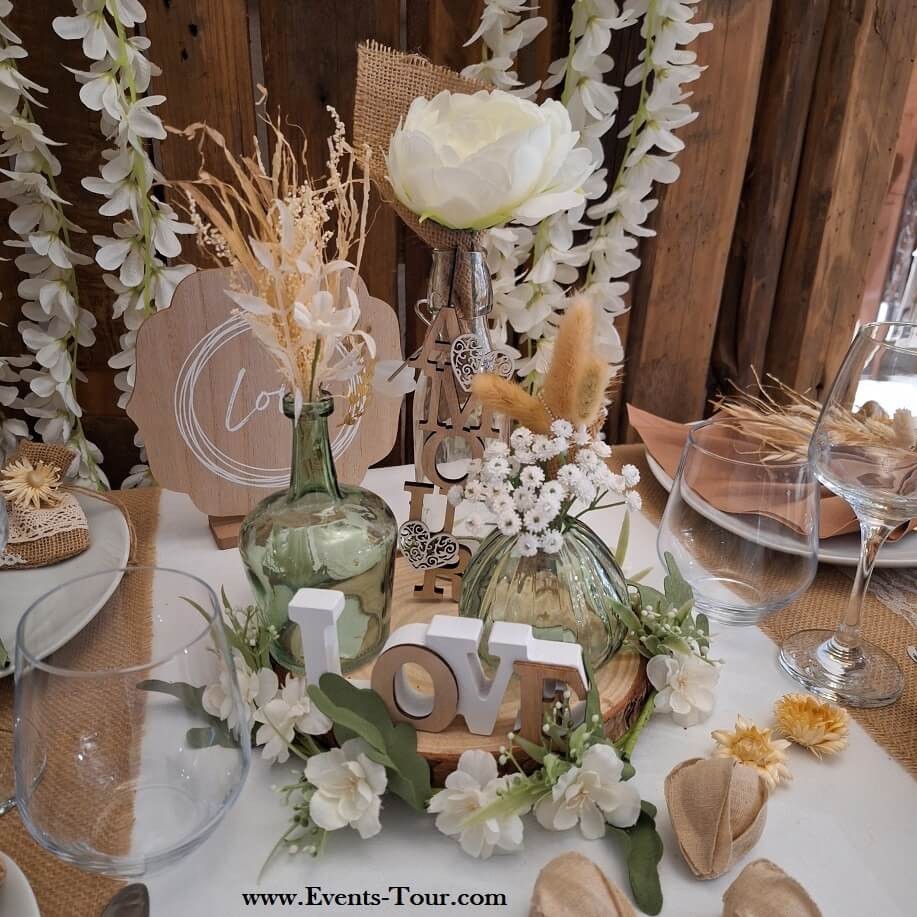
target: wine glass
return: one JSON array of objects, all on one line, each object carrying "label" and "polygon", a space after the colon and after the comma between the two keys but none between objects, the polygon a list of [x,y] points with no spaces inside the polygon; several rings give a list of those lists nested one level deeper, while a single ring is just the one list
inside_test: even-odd
[{"label": "wine glass", "polygon": [[[113,571],[93,574],[57,586],[31,605],[17,627],[14,739],[16,802],[24,825],[38,844],[63,860],[85,870],[120,877],[137,877],[157,870],[185,856],[208,837],[237,798],[248,770],[250,758],[250,717],[240,695],[216,597],[208,585],[190,574],[159,568],[133,567],[125,569],[117,586],[91,623],[70,641],[61,645],[66,622],[112,578]],[[215,684],[236,728],[208,714],[202,703],[202,689]]]},{"label": "wine glass", "polygon": [[732,422],[714,418],[691,428],[658,532],[657,547],[661,561],[669,554],[693,590],[696,609],[718,622],[733,625],[751,624],[791,603],[809,587],[817,570],[818,486],[808,459],[763,461],[759,446],[741,435]]},{"label": "wine glass", "polygon": [[835,631],[811,630],[796,633],[784,643],[779,658],[783,668],[810,691],[833,701],[856,707],[879,707],[893,702],[901,693],[904,679],[899,666],[886,652],[861,639],[861,625],[864,599],[878,552],[892,531],[917,515],[917,323],[874,323],[863,326],[849,349],[823,407],[812,438],[810,452],[819,480],[849,503],[859,520],[862,538],[860,559],[851,594]]}]

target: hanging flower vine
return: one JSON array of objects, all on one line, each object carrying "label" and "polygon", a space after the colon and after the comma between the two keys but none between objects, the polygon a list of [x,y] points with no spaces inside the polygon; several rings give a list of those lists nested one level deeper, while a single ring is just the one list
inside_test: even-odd
[{"label": "hanging flower vine", "polygon": [[[519,372],[537,386],[550,360],[556,326],[574,285],[586,294],[604,319],[596,323],[602,355],[616,363],[623,359],[623,349],[613,320],[627,309],[624,298],[629,285],[622,279],[639,267],[638,238],[655,234],[644,225],[658,202],[650,196],[655,183],[672,183],[680,173],[672,158],[685,144],[672,132],[695,118],[682,86],[701,76],[695,53],[684,49],[712,24],[692,22],[698,0],[623,0],[574,0],[567,55],[552,62],[543,90],[561,87],[561,98],[584,145],[591,151],[598,166],[584,188],[587,201],[581,208],[555,215],[532,229],[497,230],[488,235],[488,258],[494,278],[496,335],[504,340],[511,329],[519,335],[526,358],[519,362]],[[517,0],[486,0],[481,26],[471,39],[482,38],[485,59],[462,73],[530,96],[539,86],[520,87],[512,66],[520,48],[542,30],[541,17],[522,18],[524,13],[535,9]],[[609,189],[601,138],[614,126],[620,88],[605,82],[615,63],[607,52],[613,32],[639,23],[644,43],[637,66],[624,79],[625,86],[640,85],[638,107],[621,136],[627,138],[622,164]],[[577,245],[577,234],[589,230],[589,237]]]},{"label": "hanging flower vine", "polygon": [[[27,277],[18,287],[25,319],[18,327],[33,358],[5,358],[0,365],[0,382],[28,382],[29,391],[20,402],[15,384],[0,387],[0,405],[22,407],[29,416],[36,418],[35,429],[45,442],[63,442],[80,454],[78,481],[89,486],[105,488],[109,484],[100,466],[102,453],[84,434],[75,384],[84,378],[76,366],[79,349],[94,344],[95,316],[79,305],[79,292],[75,267],[93,262],[71,246],[71,235],[85,231],[67,218],[54,181],[62,167],[50,147],[59,145],[46,136],[34,115],[34,109],[44,107],[35,96],[48,90],[19,72],[18,62],[28,56],[19,39],[4,21],[14,8],[9,0],[0,3],[0,132],[3,140],[0,153],[10,168],[1,169],[0,196],[13,204],[8,223],[19,239],[7,240],[6,245],[23,250],[15,264]],[[29,434],[23,421],[7,417],[0,422],[0,453],[7,453],[19,438]]]},{"label": "hanging flower vine", "polygon": [[[89,110],[101,113],[101,132],[113,145],[103,153],[99,177],[84,178],[82,186],[106,199],[98,211],[104,216],[117,217],[112,236],[95,235],[96,261],[105,272],[104,281],[114,294],[113,317],[123,319],[126,331],[120,336],[120,350],[108,363],[119,371],[114,380],[121,393],[118,404],[124,408],[134,387],[136,334],[146,317],[168,306],[177,283],[195,269],[190,265],[169,265],[166,261],[181,254],[180,234],[193,232],[193,226],[179,221],[174,210],[153,192],[164,180],[154,167],[147,150],[148,141],[165,139],[166,131],[154,108],[166,101],[163,95],[146,95],[152,77],[161,71],[144,56],[151,43],[145,36],[127,34],[147,18],[140,0],[74,0],[76,16],[55,18],[53,28],[62,38],[81,41],[84,55],[92,61],[88,70],[71,70],[81,85],[80,98]],[[150,480],[142,452],[140,465],[134,467],[124,486],[136,485]]]}]

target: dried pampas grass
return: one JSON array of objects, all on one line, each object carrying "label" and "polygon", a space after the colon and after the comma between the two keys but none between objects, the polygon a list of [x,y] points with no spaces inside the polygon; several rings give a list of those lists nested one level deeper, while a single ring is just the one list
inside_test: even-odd
[{"label": "dried pampas grass", "polygon": [[[766,387],[756,375],[757,392],[717,398],[712,403],[719,416],[745,439],[755,444],[761,461],[774,463],[806,459],[811,438],[822,409],[821,404],[781,382],[772,375],[768,375],[771,385]],[[843,411],[838,407],[830,414],[833,426],[848,444],[880,444],[895,448],[917,449],[917,420],[909,410],[899,410],[890,418],[876,402],[867,402],[857,412]]]},{"label": "dried pampas grass", "polygon": [[344,126],[334,110],[328,109],[335,128],[328,140],[327,176],[315,181],[307,174],[305,140],[298,155],[282,132],[280,120],[264,119],[273,135],[273,154],[266,164],[257,143],[254,156],[236,157],[227,147],[221,134],[200,122],[180,132],[190,139],[197,138],[202,151],[207,141],[218,149],[229,168],[233,182],[223,181],[202,167],[197,180],[175,182],[187,197],[189,215],[202,246],[219,265],[232,268],[230,295],[258,338],[275,359],[296,400],[296,415],[303,400],[318,400],[326,383],[368,375],[375,347],[370,336],[355,327],[361,313],[351,279],[359,270],[366,236],[369,199],[369,147],[358,153],[346,142]]},{"label": "dried pampas grass", "polygon": [[575,426],[593,429],[601,423],[612,375],[612,367],[596,354],[594,348],[594,315],[592,307],[586,299],[577,299],[572,302],[562,317],[554,343],[551,362],[540,394],[536,396],[529,393],[523,386],[491,374],[478,374],[472,382],[472,392],[487,408],[507,416],[536,433],[548,433],[553,420],[566,419]]}]

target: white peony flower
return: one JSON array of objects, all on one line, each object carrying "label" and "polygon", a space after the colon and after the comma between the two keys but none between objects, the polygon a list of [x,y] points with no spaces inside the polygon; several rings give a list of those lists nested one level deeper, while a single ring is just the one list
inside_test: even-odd
[{"label": "white peony flower", "polygon": [[621,780],[624,765],[611,746],[598,744],[590,747],[583,756],[580,767],[573,767],[561,776],[549,795],[541,800],[535,807],[535,815],[541,825],[550,830],[565,830],[579,823],[582,834],[590,840],[604,836],[607,823],[617,827],[628,827],[636,823],[640,812],[640,796],[635,786]]},{"label": "white peony flower", "polygon": [[279,694],[255,712],[254,720],[262,725],[258,728],[255,739],[257,745],[264,745],[261,757],[272,762],[283,763],[289,758],[289,744],[293,741],[295,732],[312,735],[322,735],[331,729],[332,723],[322,712],[314,708],[306,690],[307,686],[304,678],[289,677]]},{"label": "white peony flower", "polygon": [[595,167],[589,151],[575,146],[580,135],[572,129],[568,112],[559,102],[550,99],[539,105],[498,90],[471,94],[442,92],[433,99],[417,98],[412,103],[405,118],[393,134],[386,159],[389,179],[398,200],[414,213],[454,229],[485,229],[512,221],[534,224],[557,212],[579,206],[585,200],[581,187]]},{"label": "white peony flower", "polygon": [[523,835],[522,811],[504,816],[493,817],[479,823],[468,825],[470,818],[498,798],[498,792],[508,785],[509,778],[498,778],[497,764],[492,755],[475,748],[462,753],[456,770],[447,776],[444,789],[434,794],[427,809],[437,815],[435,823],[438,830],[449,836],[458,836],[461,849],[472,857],[488,859],[496,849],[511,851],[521,850]]},{"label": "white peony flower", "polygon": [[675,652],[671,655],[658,655],[651,658],[647,664],[647,675],[654,688],[659,692],[656,699],[655,710],[661,713],[671,712],[674,721],[681,726],[692,726],[708,718],[712,712],[715,700],[715,689],[720,675],[716,666],[692,654]]},{"label": "white peony flower", "polygon": [[[263,668],[257,671],[251,671],[238,653],[233,651],[235,675],[242,701],[252,716],[256,709],[265,705],[277,694],[279,685],[277,676],[270,668]],[[207,712],[227,722],[230,729],[235,730],[240,724],[237,710],[232,703],[230,676],[229,670],[223,665],[217,682],[207,686],[204,691],[201,699],[202,705]]]},{"label": "white peony flower", "polygon": [[387,776],[384,766],[371,760],[366,754],[371,748],[362,738],[347,739],[340,747],[310,757],[305,768],[305,778],[317,789],[310,801],[310,815],[314,823],[325,830],[335,830],[349,826],[357,830],[363,840],[376,835],[381,829],[379,818],[381,798],[387,787]]},{"label": "white peony flower", "polygon": [[624,498],[628,509],[632,511],[639,511],[642,507],[642,497],[635,491],[629,491]]}]

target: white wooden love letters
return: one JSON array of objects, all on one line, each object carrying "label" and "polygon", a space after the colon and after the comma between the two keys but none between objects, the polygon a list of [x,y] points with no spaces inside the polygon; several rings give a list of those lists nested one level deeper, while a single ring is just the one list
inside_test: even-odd
[{"label": "white wooden love letters", "polygon": [[[494,677],[487,678],[478,656],[483,630],[483,621],[438,614],[430,622],[406,624],[391,633],[373,667],[371,686],[384,700],[394,721],[408,722],[424,732],[442,732],[461,714],[470,732],[479,735],[492,735],[497,722],[500,707],[514,671],[522,681],[521,706],[522,734],[533,741],[539,740],[545,686],[552,695],[557,682],[564,682],[582,699],[588,683],[579,644],[537,639],[529,625],[496,621],[492,626],[487,649],[498,662]],[[307,683],[316,684],[325,672],[340,673],[336,624],[344,596],[335,590],[300,589],[289,604],[289,618],[300,627]],[[417,694],[404,677],[404,666],[411,662],[426,669],[434,685],[432,695]]]}]

